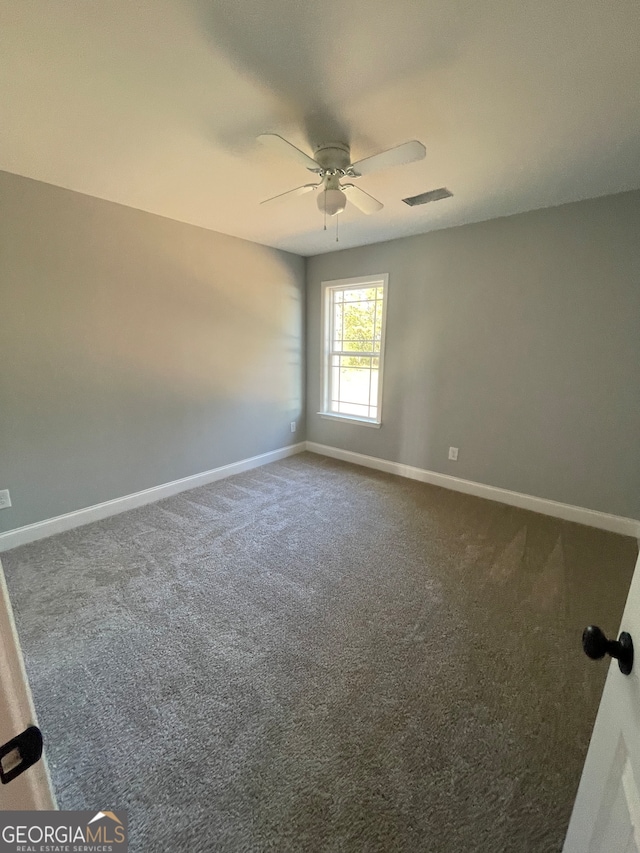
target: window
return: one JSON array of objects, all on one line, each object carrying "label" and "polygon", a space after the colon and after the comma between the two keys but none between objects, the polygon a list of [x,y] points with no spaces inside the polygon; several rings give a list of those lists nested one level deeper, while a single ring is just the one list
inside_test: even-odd
[{"label": "window", "polygon": [[384,337],[388,275],[332,281],[323,283],[323,325],[324,329],[322,361],[323,403],[321,414],[328,417],[357,421],[376,426],[381,424],[381,413]]}]

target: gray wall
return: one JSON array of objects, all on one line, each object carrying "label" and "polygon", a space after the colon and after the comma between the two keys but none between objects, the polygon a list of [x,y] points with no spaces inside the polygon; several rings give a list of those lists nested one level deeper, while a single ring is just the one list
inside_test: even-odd
[{"label": "gray wall", "polygon": [[[632,192],[316,257],[308,260],[307,436],[309,440],[537,496],[640,519],[640,192]],[[322,281],[388,271],[389,291],[382,425],[379,429],[319,419],[320,389],[320,294]],[[447,461],[449,445],[460,447],[458,463]]]},{"label": "gray wall", "polygon": [[[0,532],[275,449],[304,438],[303,394],[304,259],[289,254],[9,174],[0,171],[0,488],[10,488],[14,508],[0,511]],[[289,431],[292,419],[300,421],[296,436]]]}]

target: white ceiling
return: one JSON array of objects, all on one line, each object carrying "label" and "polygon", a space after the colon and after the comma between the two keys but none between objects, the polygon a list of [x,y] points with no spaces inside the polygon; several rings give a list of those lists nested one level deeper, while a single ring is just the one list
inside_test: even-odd
[{"label": "white ceiling", "polygon": [[[314,0],[52,0],[0,0],[0,169],[304,255],[309,255],[640,187],[640,8],[635,0]],[[260,206],[259,201],[314,179],[304,168],[260,146],[254,138],[264,131],[279,133],[310,153],[314,144],[335,139],[350,142],[354,161],[415,137],[426,144],[427,159],[360,178],[359,186],[385,203],[384,210],[368,217],[349,207],[340,218],[340,243],[335,242],[335,219],[324,233],[314,194],[295,197],[279,207]],[[441,186],[449,187],[455,198],[409,209],[400,199]]]}]

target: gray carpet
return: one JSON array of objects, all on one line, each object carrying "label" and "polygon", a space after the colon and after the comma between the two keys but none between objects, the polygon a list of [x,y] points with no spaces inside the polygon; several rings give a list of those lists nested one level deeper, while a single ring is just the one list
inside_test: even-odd
[{"label": "gray carpet", "polygon": [[592,621],[613,632],[619,622],[637,551],[633,540],[306,454],[6,553],[3,559],[60,808],[128,809],[133,851],[272,851],[488,853],[560,851],[607,667],[587,660],[580,649],[581,628]]}]

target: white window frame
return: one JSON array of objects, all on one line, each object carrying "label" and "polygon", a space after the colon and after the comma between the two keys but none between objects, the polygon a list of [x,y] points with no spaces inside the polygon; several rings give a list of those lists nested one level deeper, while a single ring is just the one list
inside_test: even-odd
[{"label": "white window frame", "polygon": [[[388,297],[388,274],[381,274],[326,281],[322,281],[322,302],[321,321],[322,325],[321,348],[321,410],[318,414],[327,419],[379,428],[382,423],[382,406],[385,340]],[[364,288],[383,287],[383,295],[380,352],[372,354],[379,359],[378,380],[377,418],[372,418],[330,411],[331,357],[335,354],[332,350],[332,326],[333,318],[331,310],[332,293],[338,290]],[[355,356],[359,353],[348,353]]]}]

